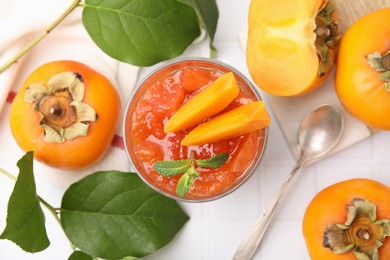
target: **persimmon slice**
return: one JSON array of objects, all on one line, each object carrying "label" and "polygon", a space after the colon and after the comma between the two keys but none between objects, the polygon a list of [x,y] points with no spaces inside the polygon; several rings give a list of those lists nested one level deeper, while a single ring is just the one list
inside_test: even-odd
[{"label": "persimmon slice", "polygon": [[182,146],[199,145],[216,142],[249,133],[256,130],[263,128],[269,125],[271,121],[263,101],[255,101],[239,107],[235,109],[228,111],[210,119],[209,121],[201,124],[192,130],[189,134],[185,136],[181,143]]},{"label": "persimmon slice", "polygon": [[233,73],[231,71],[217,79],[207,87],[190,99],[174,113],[167,123],[164,128],[165,133],[178,131],[197,125],[205,119],[210,117],[220,112],[228,106],[239,94],[239,88]]},{"label": "persimmon slice", "polygon": [[[334,28],[328,28],[329,24],[334,24],[332,19],[333,11],[332,7],[327,7],[326,12],[320,12],[327,2],[320,0],[309,1],[279,0],[270,1],[264,0],[252,0],[249,13],[249,27],[247,47],[247,63],[250,74],[257,85],[268,93],[281,96],[293,96],[307,93],[316,88],[328,75],[333,65],[334,55],[333,49],[325,44],[330,43],[333,36],[337,38],[339,35],[333,35]],[[329,35],[323,36],[323,32],[315,29],[320,27]],[[320,13],[327,18],[317,20]],[[321,64],[321,57],[325,58]]]}]

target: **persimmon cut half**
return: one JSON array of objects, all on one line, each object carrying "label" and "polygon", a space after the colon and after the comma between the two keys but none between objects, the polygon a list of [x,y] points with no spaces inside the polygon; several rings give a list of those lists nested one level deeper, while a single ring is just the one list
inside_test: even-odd
[{"label": "persimmon cut half", "polygon": [[259,129],[267,127],[270,124],[271,120],[266,109],[263,101],[255,101],[237,108],[223,113],[217,116],[212,118],[208,121],[199,125],[186,135],[180,145],[186,146],[207,144],[246,134]]},{"label": "persimmon cut half", "polygon": [[261,0],[252,0],[249,12],[249,28],[246,55],[248,69],[253,79],[258,86],[268,93],[280,96],[292,96],[306,94],[319,86],[329,74],[334,63],[334,49],[338,42],[339,36],[337,23],[334,19],[334,8],[331,2],[319,0],[311,1],[277,0],[273,1]]},{"label": "persimmon cut half", "polygon": [[205,119],[210,117],[220,112],[228,106],[239,94],[239,88],[233,73],[229,72],[215,80],[211,84],[189,100],[175,112],[164,127],[164,131],[165,133],[178,131],[197,125]]}]

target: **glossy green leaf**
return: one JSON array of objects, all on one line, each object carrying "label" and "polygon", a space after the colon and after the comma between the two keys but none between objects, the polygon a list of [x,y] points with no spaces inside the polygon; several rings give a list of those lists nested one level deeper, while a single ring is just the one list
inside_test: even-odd
[{"label": "glossy green leaf", "polygon": [[69,260],[93,260],[93,258],[92,257],[88,255],[83,252],[79,251],[74,251],[70,256],[68,259]]},{"label": "glossy green leaf", "polygon": [[7,239],[12,241],[25,251],[32,253],[41,251],[47,248],[50,244],[46,231],[45,224],[45,217],[40,205],[39,199],[36,192],[36,187],[33,172],[33,152],[28,152],[18,161],[17,165],[19,169],[19,174],[8,203],[6,226],[3,232],[0,236],[0,239]]},{"label": "glossy green leaf", "polygon": [[86,0],[83,10],[83,24],[90,36],[99,47],[106,53],[115,59],[139,66],[149,66],[164,60],[170,59],[183,53],[186,48],[199,36],[200,32],[199,24],[197,16],[193,8],[176,0],[114,0]]},{"label": "glossy green leaf", "polygon": [[202,26],[205,30],[208,36],[210,44],[210,55],[213,59],[216,54],[216,49],[213,43],[214,37],[216,32],[219,15],[218,7],[215,0],[179,0],[177,1],[182,2],[194,8],[198,16]]},{"label": "glossy green leaf", "polygon": [[61,221],[65,232],[68,237],[77,248],[90,255],[107,259],[119,259],[129,256],[142,257],[152,253],[170,242],[188,219],[187,215],[181,209],[177,202],[158,193],[142,182],[137,174],[113,171],[98,172],[88,176],[70,186],[63,196],[61,210]]}]

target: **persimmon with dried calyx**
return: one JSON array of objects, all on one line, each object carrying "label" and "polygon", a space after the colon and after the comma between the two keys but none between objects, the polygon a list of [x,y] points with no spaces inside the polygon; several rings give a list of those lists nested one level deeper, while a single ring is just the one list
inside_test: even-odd
[{"label": "persimmon with dried calyx", "polygon": [[10,128],[17,143],[25,151],[34,151],[34,157],[43,163],[56,168],[71,170],[84,168],[93,164],[101,159],[112,142],[119,119],[121,106],[119,97],[115,89],[105,77],[87,66],[78,62],[65,60],[51,62],[43,65],[32,72],[25,81],[11,105],[10,118]]},{"label": "persimmon with dried calyx", "polygon": [[315,196],[308,206],[305,213],[303,221],[303,232],[309,253],[312,260],[320,260],[324,259],[331,260],[362,260],[371,259],[373,260],[390,259],[390,188],[383,184],[373,180],[365,179],[351,179],[334,184],[322,190]]},{"label": "persimmon with dried calyx", "polygon": [[381,130],[390,130],[390,8],[384,8],[373,12],[361,18],[350,27],[346,32],[340,44],[339,52],[336,70],[335,85],[336,92],[341,102],[347,111],[356,118],[364,123],[371,128]]},{"label": "persimmon with dried calyx", "polygon": [[252,78],[259,87],[270,94],[281,96],[293,96],[305,94],[317,88],[328,76],[333,66],[335,58],[335,50],[339,41],[339,29],[332,1],[316,0],[312,1],[278,0],[271,1],[265,0],[251,0],[249,12],[248,36],[246,54],[247,65]]}]

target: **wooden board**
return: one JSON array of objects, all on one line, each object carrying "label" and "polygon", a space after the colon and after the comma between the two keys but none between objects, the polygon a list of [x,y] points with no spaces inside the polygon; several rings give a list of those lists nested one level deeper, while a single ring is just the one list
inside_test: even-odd
[{"label": "wooden board", "polygon": [[373,11],[385,7],[390,7],[390,0],[335,0],[335,2],[340,22],[340,28],[342,33],[360,17]]}]

